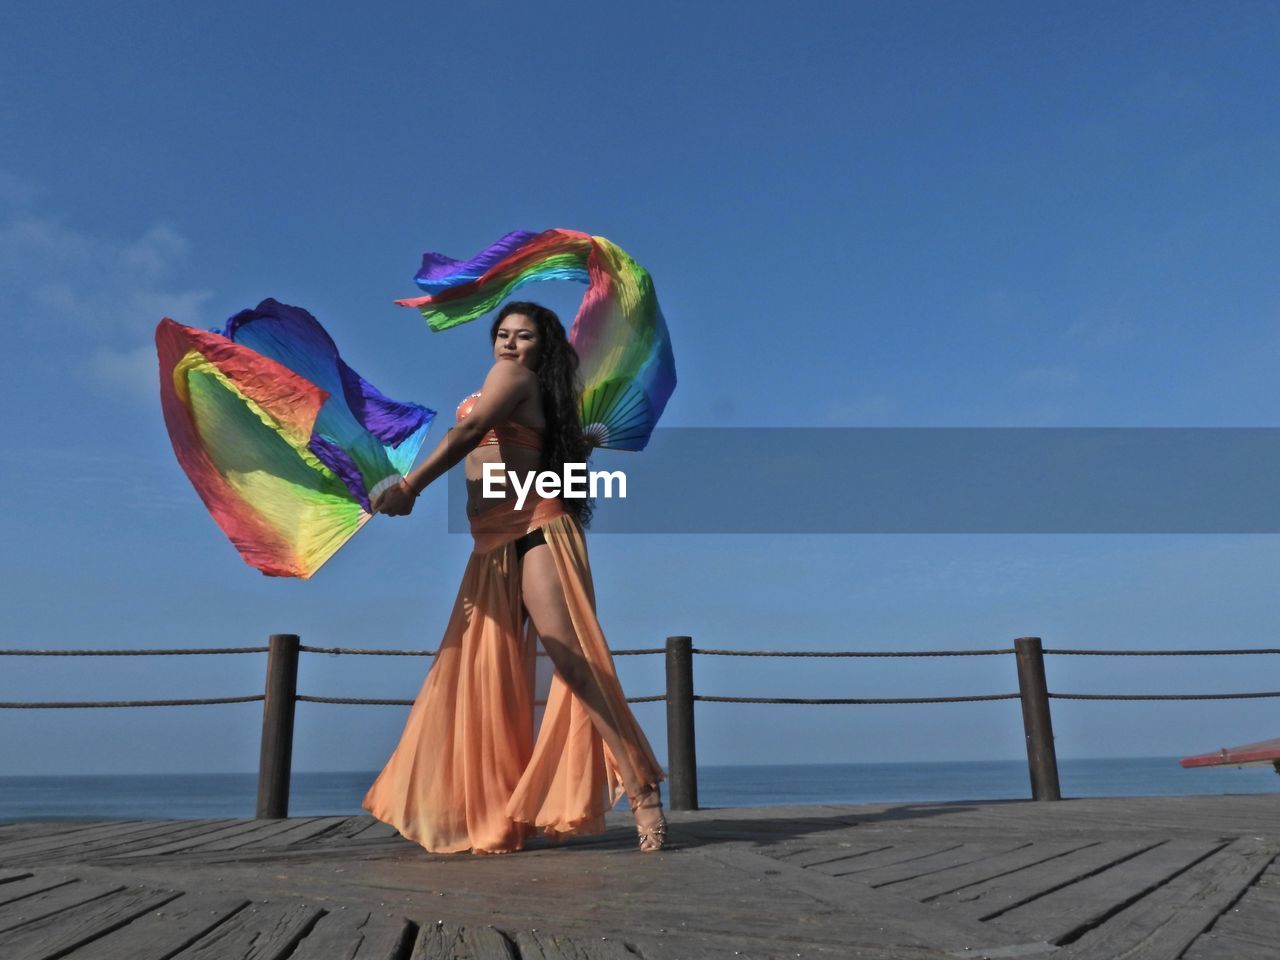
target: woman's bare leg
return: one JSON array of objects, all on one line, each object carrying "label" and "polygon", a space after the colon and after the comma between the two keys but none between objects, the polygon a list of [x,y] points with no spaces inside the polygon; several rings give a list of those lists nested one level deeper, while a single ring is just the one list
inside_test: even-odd
[{"label": "woman's bare leg", "polygon": [[[584,656],[566,604],[561,583],[550,548],[543,544],[531,548],[523,557],[521,574],[524,604],[542,643],[561,678],[583,705],[594,725],[618,762],[624,787],[629,797],[636,798],[649,788],[633,766],[620,733],[613,725],[605,705],[603,692]],[[642,827],[658,818],[659,809],[646,807],[636,814],[645,817]]]}]

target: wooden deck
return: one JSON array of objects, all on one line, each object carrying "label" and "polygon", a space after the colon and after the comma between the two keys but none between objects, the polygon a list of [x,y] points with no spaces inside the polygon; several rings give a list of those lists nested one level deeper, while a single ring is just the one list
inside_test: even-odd
[{"label": "wooden deck", "polygon": [[1280,956],[1280,798],[1273,796],[798,807],[701,811],[671,816],[675,847],[654,856],[637,853],[625,815],[610,814],[611,830],[599,838],[505,856],[430,855],[365,816],[255,820],[17,823],[0,825],[0,957],[4,960],[411,960],[568,960],[734,957],[1001,958],[1051,956],[1065,960],[1244,960]]}]

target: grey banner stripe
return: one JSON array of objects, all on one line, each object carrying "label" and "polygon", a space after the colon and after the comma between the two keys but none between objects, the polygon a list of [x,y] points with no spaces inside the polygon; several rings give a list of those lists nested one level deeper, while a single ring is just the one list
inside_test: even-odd
[{"label": "grey banner stripe", "polygon": [[[670,428],[657,431],[644,453],[596,452],[591,468],[626,472],[628,498],[597,501],[594,533],[960,533],[1034,534],[1280,533],[1280,428]],[[450,488],[450,530],[465,532],[462,473],[456,470]]]}]

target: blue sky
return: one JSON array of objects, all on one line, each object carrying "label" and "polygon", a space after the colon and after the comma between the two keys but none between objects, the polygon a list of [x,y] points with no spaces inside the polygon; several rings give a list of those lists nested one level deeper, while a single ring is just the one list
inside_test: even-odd
[{"label": "blue sky", "polygon": [[[444,491],[430,490],[410,522],[375,521],[308,584],[265,579],[239,561],[178,470],[160,418],[151,332],[161,315],[206,328],[267,296],[308,307],[333,334],[349,363],[390,395],[447,410],[482,380],[487,346],[480,324],[436,336],[392,299],[407,295],[423,249],[467,256],[509,230],[565,226],[609,236],[652,271],[671,329],[681,380],[663,423],[675,426],[1273,426],[1280,421],[1274,374],[1280,354],[1277,12],[1273,5],[932,3],[650,4],[630,11],[589,4],[384,5],[124,3],[100,11],[58,2],[0,13],[0,288],[8,343],[0,358],[7,394],[3,646],[18,647],[242,645],[288,630],[317,645],[434,647],[469,547],[446,531]],[[1277,538],[1264,536],[601,536],[591,541],[603,623],[615,647],[648,646],[685,632],[706,647],[888,649],[1003,646],[1024,633],[1064,647],[1277,645]],[[985,707],[854,708],[700,707],[700,760],[709,763],[1018,757],[1022,744],[1016,704]],[[159,711],[2,713],[0,772],[253,770],[258,713],[251,706]],[[1191,753],[1275,735],[1274,704],[1111,705],[1054,704],[1060,754],[1079,757]],[[1010,662],[727,662],[701,658],[697,685],[706,693],[850,696],[1008,691],[1015,685]],[[260,690],[260,658],[76,661],[0,659],[0,700],[229,695]],[[1048,666],[1056,690],[1277,689],[1270,661],[1057,661]],[[392,708],[301,707],[296,769],[373,769],[392,747],[402,715]],[[412,696],[425,663],[307,660],[306,692]],[[658,693],[662,664],[622,662],[629,693]],[[644,707],[639,716],[664,754],[661,708]],[[581,288],[536,292],[570,315]]]}]

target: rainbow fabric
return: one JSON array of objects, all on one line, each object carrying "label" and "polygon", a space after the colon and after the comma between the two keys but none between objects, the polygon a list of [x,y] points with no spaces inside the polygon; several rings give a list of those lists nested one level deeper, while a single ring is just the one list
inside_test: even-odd
[{"label": "rainbow fabric", "polygon": [[309,312],[269,299],[230,318],[222,333],[201,331],[164,319],[156,329],[163,414],[177,458],[214,519],[248,563],[269,575],[308,578],[371,517],[369,500],[411,468],[435,413],[423,407],[389,400],[343,362],[331,338]]},{"label": "rainbow fabric", "polygon": [[419,309],[433,330],[442,330],[474,319],[492,310],[518,288],[540,280],[572,280],[589,284],[568,337],[578,351],[583,387],[581,418],[589,440],[597,446],[629,450],[643,450],[677,382],[668,332],[649,273],[609,240],[577,231],[554,229],[538,233],[513,231],[469,260],[459,261],[437,253],[427,253],[415,280],[428,295],[396,302]]}]

